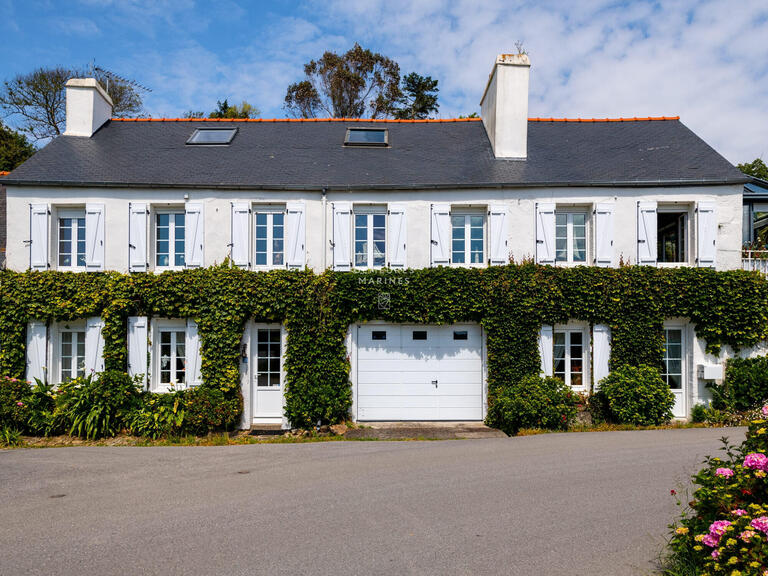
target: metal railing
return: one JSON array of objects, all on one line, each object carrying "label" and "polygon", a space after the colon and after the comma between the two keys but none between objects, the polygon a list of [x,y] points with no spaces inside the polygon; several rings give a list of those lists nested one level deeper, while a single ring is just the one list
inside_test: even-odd
[{"label": "metal railing", "polygon": [[742,250],[742,269],[750,271],[758,271],[764,274],[768,274],[768,250]]}]

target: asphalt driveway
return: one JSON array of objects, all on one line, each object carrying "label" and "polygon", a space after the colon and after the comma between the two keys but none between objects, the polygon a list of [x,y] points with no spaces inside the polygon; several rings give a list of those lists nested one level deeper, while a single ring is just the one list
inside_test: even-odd
[{"label": "asphalt driveway", "polygon": [[391,574],[623,575],[649,574],[677,508],[668,491],[681,488],[706,454],[715,454],[722,434],[737,442],[744,436],[741,429],[686,429],[680,430],[541,435],[532,437],[434,442],[342,442],[311,444],[165,448],[70,448],[0,451],[0,574],[326,575]]}]

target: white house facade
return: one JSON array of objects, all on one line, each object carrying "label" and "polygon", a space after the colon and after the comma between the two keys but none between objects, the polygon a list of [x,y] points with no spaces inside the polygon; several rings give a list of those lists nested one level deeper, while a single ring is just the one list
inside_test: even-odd
[{"label": "white house facade", "polygon": [[[212,266],[230,258],[234,265],[253,271],[278,269],[355,270],[491,266],[529,259],[551,266],[688,266],[732,270],[741,268],[743,176],[676,118],[558,120],[527,117],[529,62],[525,55],[500,55],[495,62],[481,104],[483,119],[419,121],[314,120],[204,121],[151,119],[111,120],[111,101],[94,80],[72,80],[67,87],[67,132],[4,179],[7,190],[7,268],[14,270],[153,272]],[[482,420],[487,408],[484,333],[479,325],[411,326],[372,322],[350,327],[348,337],[354,420]],[[141,319],[128,319],[128,370],[145,375],[148,388],[161,391],[200,383],[197,327],[191,319]],[[542,373],[558,375],[576,391],[589,392],[607,373],[611,330],[576,321],[541,328]],[[244,424],[283,421],[285,327],[251,323],[243,337],[252,358],[242,365]],[[28,329],[28,376],[46,373],[56,382],[99,362],[98,318],[78,325],[49,325],[32,322]],[[676,395],[675,417],[686,417],[694,404],[707,399],[706,381],[717,376],[722,359],[708,356],[686,319],[669,319],[665,326],[665,376]]]}]

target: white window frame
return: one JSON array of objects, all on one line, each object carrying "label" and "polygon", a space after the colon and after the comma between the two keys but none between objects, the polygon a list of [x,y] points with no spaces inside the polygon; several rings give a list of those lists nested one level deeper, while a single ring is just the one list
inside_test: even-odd
[{"label": "white window frame", "polygon": [[[588,208],[584,207],[556,207],[555,212],[555,236],[554,257],[556,266],[568,266],[589,265],[590,261],[590,212]],[[582,213],[585,218],[584,230],[585,250],[585,259],[582,261],[574,261],[573,256],[574,252],[573,215]],[[558,260],[557,239],[558,239],[557,232],[558,231],[557,218],[561,215],[566,215],[566,260]]]},{"label": "white window frame", "polygon": [[[469,208],[452,207],[449,216],[449,251],[450,265],[458,267],[486,267],[488,264],[488,225],[487,210],[482,208],[475,209]],[[471,216],[482,217],[483,246],[481,262],[477,263],[470,262],[471,258]],[[454,262],[453,235],[454,227],[453,222],[453,217],[464,217],[464,250],[465,262]]]},{"label": "white window frame", "polygon": [[[189,367],[187,362],[189,355],[186,349],[186,335],[187,325],[185,320],[181,319],[157,319],[152,321],[151,362],[151,377],[150,381],[151,391],[156,392],[166,392],[188,388],[189,376]],[[185,363],[184,382],[179,382],[172,379],[171,383],[161,383],[161,332],[184,333],[185,355]],[[176,354],[176,349],[172,337],[171,366],[175,366]],[[175,369],[173,369],[171,374],[175,376]]]},{"label": "white window frame", "polygon": [[685,213],[685,232],[683,236],[685,244],[685,259],[677,262],[662,262],[662,252],[657,250],[657,266],[664,267],[678,267],[692,264],[695,241],[692,223],[694,206],[688,203],[672,204],[659,203],[656,210],[657,214],[656,235],[657,233],[657,244],[660,238],[659,231],[659,220],[658,215],[666,213]]},{"label": "white window frame", "polygon": [[[591,343],[589,326],[580,322],[571,322],[567,324],[559,324],[554,326],[552,338],[552,374],[556,377],[560,377],[555,371],[555,364],[557,360],[555,353],[555,344],[558,334],[563,333],[566,335],[565,346],[565,372],[563,380],[573,391],[580,392],[585,392],[589,390],[591,382],[591,375],[590,371],[591,361]],[[571,335],[575,333],[581,334],[582,342],[582,384],[577,386],[572,385],[571,356]]]},{"label": "white window frame", "polygon": [[[175,216],[180,215],[184,216],[185,222],[184,221],[185,242],[186,244],[187,228],[186,214],[183,207],[166,207],[155,209],[153,213],[152,240],[152,260],[153,268],[158,271],[177,270],[183,270],[186,266],[186,252],[182,250],[182,255],[185,259],[185,264],[180,266],[175,264],[176,250],[175,252],[176,238],[176,233]],[[168,215],[173,217],[169,219],[169,236],[168,240],[169,246],[169,266],[161,266],[157,264],[158,253],[157,250],[158,236],[157,232],[158,228],[158,215]]]},{"label": "white window frame", "polygon": [[[56,228],[55,255],[56,269],[67,271],[85,271],[86,267],[85,263],[87,255],[86,207],[81,208],[62,208],[56,210],[55,228]],[[84,261],[83,265],[77,265],[77,235],[78,227],[72,227],[72,236],[70,240],[70,245],[72,249],[71,256],[73,264],[69,266],[61,265],[60,260],[61,253],[60,222],[63,219],[82,219],[83,223],[82,227],[84,235],[83,244],[83,257]]]},{"label": "white window frame", "polygon": [[[82,359],[83,365],[82,376],[86,375],[86,321],[84,320],[78,320],[70,322],[63,322],[57,323],[54,327],[54,339],[52,349],[55,380],[53,383],[60,384],[65,382],[65,378],[63,364],[62,347],[65,333],[76,334],[81,334],[82,339],[83,355]],[[72,356],[73,362],[68,379],[73,379],[78,377],[78,370],[74,363],[77,356],[74,352]],[[75,350],[75,343],[73,337],[73,353]]]},{"label": "white window frame", "polygon": [[687,352],[686,327],[684,323],[676,321],[669,321],[663,323],[664,337],[664,356],[662,362],[662,369],[661,376],[665,383],[669,384],[668,378],[669,374],[666,361],[670,359],[668,356],[667,341],[667,332],[671,330],[675,330],[680,332],[680,360],[681,364],[680,383],[680,387],[671,390],[680,390],[685,394],[687,390],[686,382],[687,378],[687,365],[688,357]]},{"label": "white window frame", "polygon": [[[286,231],[286,219],[287,211],[285,205],[260,204],[254,204],[252,207],[252,221],[251,226],[253,239],[251,244],[252,256],[252,268],[256,270],[286,269],[286,250],[287,246]],[[267,263],[263,265],[257,264],[257,237],[256,232],[258,214],[267,214],[267,220],[266,257]],[[274,251],[273,248],[274,232],[274,214],[283,214],[283,237],[282,264],[273,264]]]},{"label": "white window frame", "polygon": [[[389,219],[386,205],[356,206],[353,206],[351,222],[352,227],[351,238],[352,262],[352,268],[360,270],[381,269],[388,267],[388,243],[389,239],[388,232]],[[374,228],[373,223],[375,215],[384,216],[384,263],[381,265],[374,265],[374,243],[373,234]],[[357,252],[356,248],[357,240],[356,234],[357,228],[356,222],[357,216],[366,216],[367,265],[357,265],[356,260]]]},{"label": "white window frame", "polygon": [[[284,385],[284,377],[285,373],[284,366],[284,332],[283,327],[279,324],[255,324],[253,333],[254,337],[252,343],[254,351],[253,382],[254,389],[282,390]],[[260,373],[258,366],[259,353],[258,352],[258,334],[259,330],[277,331],[279,336],[277,341],[279,352],[278,361],[279,359],[279,370],[277,373],[279,377],[279,381],[277,385],[260,386],[258,383],[258,377]],[[267,370],[267,374],[274,374],[275,372]],[[267,356],[268,360],[274,358],[273,356]]]}]

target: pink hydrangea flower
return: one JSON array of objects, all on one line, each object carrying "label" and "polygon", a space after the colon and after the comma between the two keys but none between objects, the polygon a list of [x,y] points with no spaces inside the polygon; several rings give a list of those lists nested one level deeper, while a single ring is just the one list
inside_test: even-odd
[{"label": "pink hydrangea flower", "polygon": [[764,416],[768,417],[768,404],[767,404],[762,407],[761,411],[763,415]]},{"label": "pink hydrangea flower", "polygon": [[711,555],[713,559],[717,559],[719,556],[720,555],[718,550],[714,550],[711,554]]},{"label": "pink hydrangea flower", "polygon": [[23,407],[24,405],[24,403],[20,401],[16,402],[17,406]]},{"label": "pink hydrangea flower", "polygon": [[749,469],[761,470],[765,471],[768,470],[768,458],[765,454],[759,453],[749,453],[745,458],[743,466]]},{"label": "pink hydrangea flower", "polygon": [[749,542],[751,538],[755,536],[755,532],[751,530],[746,530],[741,532],[740,537],[744,542]]},{"label": "pink hydrangea flower", "polygon": [[719,537],[711,534],[706,534],[702,539],[702,543],[711,548],[717,547],[719,543]]},{"label": "pink hydrangea flower", "polygon": [[768,535],[768,516],[762,516],[751,520],[750,525],[751,527]]},{"label": "pink hydrangea flower", "polygon": [[734,474],[733,470],[729,468],[717,468],[715,473],[719,476],[726,477],[732,477]]},{"label": "pink hydrangea flower", "polygon": [[718,537],[718,538],[725,534],[726,530],[731,524],[731,522],[726,520],[719,520],[712,523],[709,528],[710,534]]},{"label": "pink hydrangea flower", "polygon": [[739,517],[745,515],[747,512],[745,510],[741,509],[735,509],[730,513],[732,514]]}]

